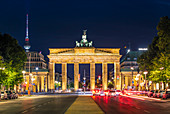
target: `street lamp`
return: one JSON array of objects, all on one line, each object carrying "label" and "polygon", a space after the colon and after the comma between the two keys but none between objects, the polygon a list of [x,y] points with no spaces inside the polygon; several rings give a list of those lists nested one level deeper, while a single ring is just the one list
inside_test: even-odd
[{"label": "street lamp", "polygon": [[30,77],[29,80],[29,89],[31,93],[31,91],[30,85],[32,74],[33,73],[30,73],[29,76]]},{"label": "street lamp", "polygon": [[[37,67],[34,69],[36,70],[37,82],[40,82],[39,81],[38,72],[39,68]],[[37,85],[38,88],[36,90],[38,90],[39,93],[39,86]],[[38,83],[38,84],[39,84],[40,83]],[[36,91],[36,92],[37,92],[38,91]]]},{"label": "street lamp", "polygon": [[134,67],[129,68],[131,69],[132,73],[132,90],[133,88],[133,84],[134,82],[133,77],[133,73]]},{"label": "street lamp", "polygon": [[145,75],[145,91],[146,89],[146,75],[148,72],[146,71],[144,72],[143,72]]},{"label": "street lamp", "polygon": [[84,94],[85,92],[85,87],[86,81],[86,77],[82,78],[84,79]]}]

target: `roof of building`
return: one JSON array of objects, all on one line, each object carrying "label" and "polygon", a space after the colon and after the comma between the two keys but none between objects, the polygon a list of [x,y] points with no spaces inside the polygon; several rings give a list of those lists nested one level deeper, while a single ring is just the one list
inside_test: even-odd
[{"label": "roof of building", "polygon": [[[142,51],[131,51],[129,52],[121,59],[120,63],[121,63],[125,61],[137,61],[133,58],[137,58],[144,52]],[[128,58],[129,58],[129,59],[128,60]]]}]

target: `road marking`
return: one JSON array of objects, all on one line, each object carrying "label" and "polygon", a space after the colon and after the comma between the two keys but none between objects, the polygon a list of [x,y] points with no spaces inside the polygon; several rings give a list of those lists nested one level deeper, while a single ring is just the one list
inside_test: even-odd
[{"label": "road marking", "polygon": [[29,110],[26,110],[21,113],[25,113]]},{"label": "road marking", "polygon": [[35,109],[35,107],[34,107],[30,109]]},{"label": "road marking", "polygon": [[37,106],[39,107],[43,106],[41,105]]},{"label": "road marking", "polygon": [[141,109],[138,107],[136,107],[136,109]]},{"label": "road marking", "polygon": [[144,111],[144,112],[149,113],[151,113],[149,111],[145,110]]}]

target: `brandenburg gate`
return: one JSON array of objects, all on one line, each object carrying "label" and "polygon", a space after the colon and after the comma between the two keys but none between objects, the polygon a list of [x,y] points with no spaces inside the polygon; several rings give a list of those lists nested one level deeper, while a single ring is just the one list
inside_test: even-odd
[{"label": "brandenburg gate", "polygon": [[105,90],[107,89],[108,71],[108,63],[110,63],[114,64],[114,77],[115,75],[114,81],[117,89],[121,89],[121,85],[120,68],[120,59],[121,55],[119,53],[120,48],[96,48],[92,47],[92,41],[90,42],[87,41],[86,36],[86,30],[84,30],[84,34],[82,35],[82,39],[80,42],[80,43],[76,41],[76,47],[74,48],[51,48],[49,49],[50,53],[48,56],[49,60],[49,76],[48,80],[49,82],[48,87],[50,90],[54,90],[55,74],[55,64],[62,64],[62,90],[66,90],[67,88],[67,64],[69,63],[74,64],[74,90],[76,91],[79,87],[79,82],[78,78],[79,74],[79,64],[90,64],[90,88],[93,89],[95,88],[95,63],[99,63],[102,64],[102,81],[103,89]]}]

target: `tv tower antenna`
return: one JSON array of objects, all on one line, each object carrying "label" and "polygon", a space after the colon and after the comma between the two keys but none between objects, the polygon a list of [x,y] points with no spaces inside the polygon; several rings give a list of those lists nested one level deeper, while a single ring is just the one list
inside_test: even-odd
[{"label": "tv tower antenna", "polygon": [[25,43],[24,47],[27,53],[28,51],[29,53],[29,50],[31,47],[29,43],[28,30],[28,13],[26,16],[26,32]]}]

